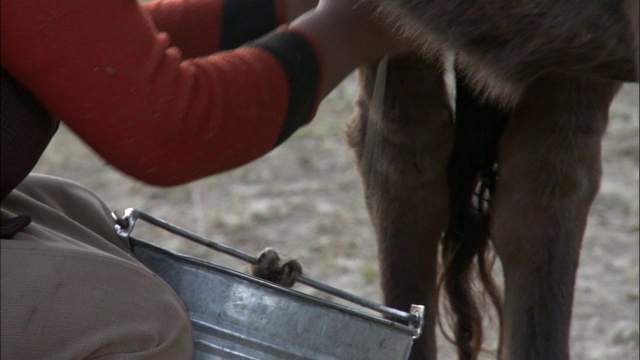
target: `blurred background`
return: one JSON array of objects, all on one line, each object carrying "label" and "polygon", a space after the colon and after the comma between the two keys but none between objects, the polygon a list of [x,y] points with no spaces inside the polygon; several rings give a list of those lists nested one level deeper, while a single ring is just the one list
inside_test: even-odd
[{"label": "blurred background", "polygon": [[[133,207],[219,242],[256,255],[265,247],[274,247],[283,256],[300,260],[307,276],[341,289],[380,302],[375,239],[363,201],[362,188],[344,135],[345,125],[352,112],[352,103],[357,90],[354,79],[350,77],[323,102],[314,121],[298,132],[287,142],[264,157],[244,167],[187,185],[171,188],[150,187],[125,176],[108,165],[63,125],[36,168],[37,172],[63,177],[81,183],[94,191],[115,211]],[[604,146],[605,173],[600,193],[592,209],[579,270],[572,333],[573,359],[597,359],[620,360],[638,359],[639,343],[639,230],[638,219],[639,155],[638,84],[624,86],[611,109],[611,120]],[[139,238],[182,253],[194,256],[241,271],[247,271],[246,264],[141,223],[133,234]],[[441,339],[442,359],[452,357],[451,347]],[[298,284],[296,289],[321,297],[326,296]]]}]

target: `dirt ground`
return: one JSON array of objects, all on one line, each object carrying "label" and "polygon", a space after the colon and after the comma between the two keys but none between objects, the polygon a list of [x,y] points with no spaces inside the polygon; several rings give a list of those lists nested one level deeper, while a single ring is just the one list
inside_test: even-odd
[{"label": "dirt ground", "polygon": [[[345,121],[351,113],[351,103],[356,90],[351,78],[325,100],[315,120],[286,143],[263,158],[242,168],[188,185],[167,189],[153,188],[127,178],[108,166],[82,144],[66,128],[61,128],[35,171],[72,179],[94,189],[114,211],[134,207],[220,242],[254,254],[268,246],[276,248],[281,254],[300,260],[308,276],[338,288],[376,301],[380,299],[375,241],[362,198],[362,189],[343,135]],[[622,90],[611,109],[611,121],[604,146],[605,173],[600,193],[592,209],[581,259],[573,317],[572,352],[574,359],[598,359],[619,360],[638,359],[639,343],[639,152],[638,85],[628,85]],[[236,269],[247,270],[244,264],[149,227],[139,229],[135,235],[166,247]],[[441,359],[452,358],[450,346],[441,340]],[[323,297],[314,290],[299,286],[299,290]]]}]

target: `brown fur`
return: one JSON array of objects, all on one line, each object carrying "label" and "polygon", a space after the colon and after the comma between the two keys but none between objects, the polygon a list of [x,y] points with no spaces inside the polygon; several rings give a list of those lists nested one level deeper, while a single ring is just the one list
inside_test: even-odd
[{"label": "brown fur", "polygon": [[452,50],[457,54],[462,70],[478,90],[490,97],[508,105],[513,105],[525,90],[527,86],[541,74],[551,70],[623,81],[638,81],[638,0],[574,0],[552,1],[545,0],[509,1],[490,0],[482,1],[442,0],[364,0],[364,2],[378,7],[384,19],[402,35],[416,43],[424,54],[438,54],[443,50]]},{"label": "brown fur", "polygon": [[[381,279],[385,303],[391,307],[408,310],[411,304],[426,304],[425,331],[421,338],[421,345],[414,348],[415,358],[435,358],[436,348],[434,328],[436,323],[437,295],[436,287],[438,240],[448,223],[447,162],[451,152],[453,135],[452,110],[447,96],[442,71],[438,63],[431,63],[415,56],[391,60],[387,77],[387,92],[384,100],[382,121],[368,122],[375,70],[373,65],[361,70],[360,77],[362,90],[357,103],[357,113],[348,131],[348,139],[358,158],[364,184],[366,202],[378,239]],[[373,139],[375,152],[364,152],[366,139]]]},{"label": "brown fur", "polygon": [[[359,72],[361,90],[357,102],[357,111],[350,124],[347,137],[353,146],[363,180],[367,205],[377,235],[384,301],[390,306],[407,310],[411,304],[427,304],[425,331],[415,345],[411,359],[436,359],[435,325],[438,306],[438,245],[442,243],[444,264],[441,269],[450,305],[460,358],[476,359],[482,345],[481,312],[475,305],[472,269],[480,270],[485,286],[490,285],[485,247],[469,241],[455,245],[442,235],[450,224],[451,197],[447,166],[453,149],[454,110],[448,98],[439,48],[453,49],[465,76],[476,90],[502,102],[509,110],[508,124],[498,146],[498,179],[491,209],[489,236],[504,269],[504,307],[494,300],[504,319],[498,357],[506,360],[537,359],[569,359],[569,334],[574,287],[580,249],[588,211],[598,188],[601,174],[600,145],[607,124],[608,108],[622,80],[638,80],[637,45],[637,1],[531,1],[519,3],[492,1],[479,2],[400,0],[378,0],[399,28],[429,51],[429,57],[413,55],[389,59],[386,92],[379,105],[373,99],[375,65],[364,66]],[[452,265],[452,257],[466,251],[462,264]]]}]

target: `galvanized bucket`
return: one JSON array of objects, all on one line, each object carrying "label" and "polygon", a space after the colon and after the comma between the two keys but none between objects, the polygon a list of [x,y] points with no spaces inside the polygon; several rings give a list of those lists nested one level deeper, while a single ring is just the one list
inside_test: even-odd
[{"label": "galvanized bucket", "polygon": [[293,290],[214,264],[175,253],[132,237],[131,233],[137,220],[141,219],[175,234],[249,261],[256,260],[251,256],[206,239],[134,209],[127,209],[123,218],[114,213],[117,233],[131,245],[133,256],[166,281],[174,290],[188,309],[194,332],[194,359],[208,360],[217,359],[350,359],[376,360],[407,359],[414,339],[419,334],[422,324],[423,306],[414,306],[409,314],[380,305],[305,278],[302,282],[377,311],[408,324],[386,319]]}]

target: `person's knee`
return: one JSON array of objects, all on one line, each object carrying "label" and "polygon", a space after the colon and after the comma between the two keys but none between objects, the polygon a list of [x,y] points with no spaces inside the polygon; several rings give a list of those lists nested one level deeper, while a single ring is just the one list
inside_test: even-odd
[{"label": "person's knee", "polygon": [[71,181],[46,175],[30,174],[3,202],[2,208],[12,214],[26,214],[30,216],[33,223],[60,233],[69,235],[74,238],[86,238],[97,235],[101,238],[118,247],[127,250],[125,244],[119,239],[114,230],[114,222],[107,207],[98,196],[84,186]]},{"label": "person's knee", "polygon": [[175,359],[190,358],[193,344],[191,327],[187,313],[178,297],[161,279],[139,264],[107,255],[100,255],[79,251],[45,251],[17,245],[6,247],[3,240],[2,263],[2,358],[47,358],[58,359],[106,357],[149,359],[168,358]]},{"label": "person's knee", "polygon": [[98,214],[103,216],[109,213],[108,208],[98,196],[90,190],[84,186],[75,182],[66,179],[40,174],[31,174],[15,189],[36,201],[46,204],[50,207],[70,217],[79,216],[89,213],[89,215]]}]

